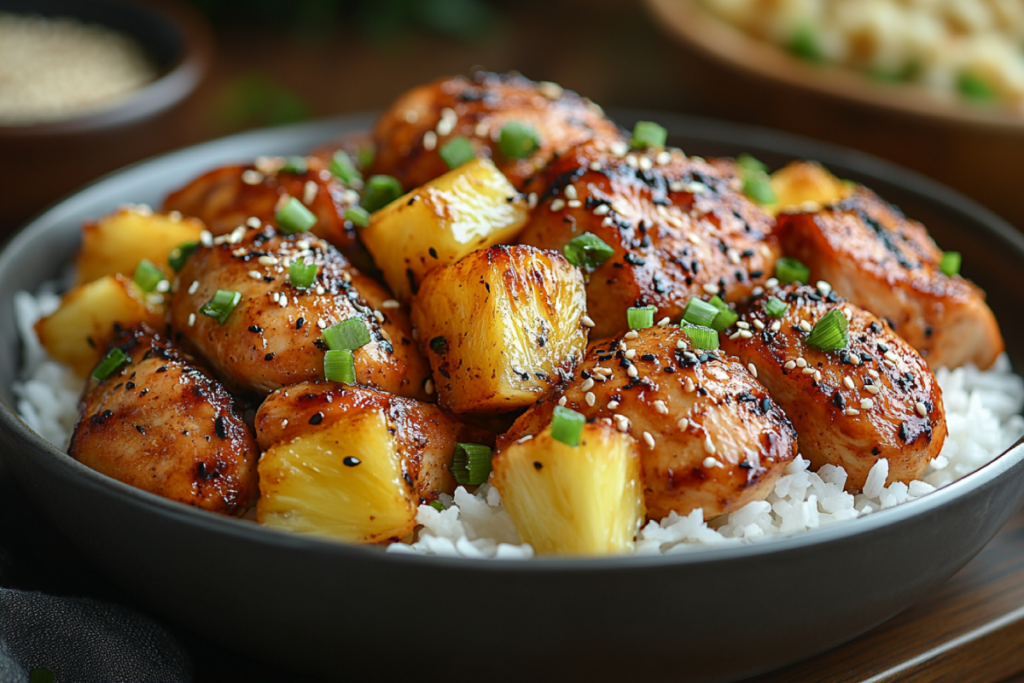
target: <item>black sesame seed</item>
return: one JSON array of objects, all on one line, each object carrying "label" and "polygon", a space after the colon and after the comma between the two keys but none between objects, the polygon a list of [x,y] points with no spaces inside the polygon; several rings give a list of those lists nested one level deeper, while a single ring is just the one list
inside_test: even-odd
[{"label": "black sesame seed", "polygon": [[300,317],[296,322],[296,328],[297,330],[301,330],[305,323],[305,322],[304,318]]},{"label": "black sesame seed", "polygon": [[541,470],[543,466],[541,462],[535,461],[533,464],[536,470]]},{"label": "black sesame seed", "polygon": [[265,362],[266,361],[270,361],[274,359],[276,355],[274,352],[270,352],[272,353],[267,353],[264,357]]},{"label": "black sesame seed", "polygon": [[348,467],[355,467],[361,464],[361,460],[353,456],[346,456],[343,460],[343,464]]},{"label": "black sesame seed", "polygon": [[641,355],[640,359],[643,361],[651,362],[656,360],[656,356],[653,354],[647,353]]},{"label": "black sesame seed", "polygon": [[261,334],[263,332],[262,328],[256,325],[250,325],[248,328],[249,331],[257,334]]},{"label": "black sesame seed", "polygon": [[162,373],[167,371],[168,367],[168,366],[165,365],[158,368],[157,367],[156,373]]},{"label": "black sesame seed", "polygon": [[128,390],[133,390],[136,386],[135,382],[129,381],[125,384],[125,389]]},{"label": "black sesame seed", "polygon": [[215,420],[215,431],[218,437],[222,439],[226,439],[227,435],[225,421],[223,416],[218,416]]},{"label": "black sesame seed", "polygon": [[908,432],[905,423],[901,423],[899,429],[898,434],[900,439],[905,442],[908,440]]},{"label": "black sesame seed", "polygon": [[318,425],[322,422],[324,418],[324,414],[321,412],[317,412],[309,418],[308,423],[314,425]]}]

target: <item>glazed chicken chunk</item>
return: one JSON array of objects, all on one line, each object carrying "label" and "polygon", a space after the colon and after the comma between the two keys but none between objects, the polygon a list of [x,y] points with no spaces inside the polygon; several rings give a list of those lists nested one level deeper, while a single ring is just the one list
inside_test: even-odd
[{"label": "glazed chicken chunk", "polygon": [[[377,122],[373,135],[376,147],[375,172],[395,176],[407,190],[417,187],[447,172],[449,168],[440,154],[441,147],[451,139],[462,136],[471,141],[477,155],[491,158],[514,186],[521,187],[524,181],[546,165],[554,156],[574,145],[596,137],[618,137],[618,128],[596,105],[552,83],[536,83],[518,75],[477,72],[471,78],[461,77],[446,78],[412,89],[396,100]],[[511,122],[532,126],[539,138],[537,147],[523,158],[511,158],[501,153],[499,142],[502,127]]]},{"label": "glazed chicken chunk", "polygon": [[711,162],[689,157],[677,150],[630,151],[623,141],[597,140],[574,148],[554,161],[523,190],[537,195],[538,205],[519,242],[561,252],[571,240],[589,231],[615,250],[613,255],[590,273],[587,288],[589,314],[596,324],[592,334],[600,339],[626,329],[626,310],[632,306],[657,306],[656,321],[666,316],[678,321],[690,296],[717,292],[726,302],[740,301],[770,277],[779,253],[771,217],[740,193],[733,163],[721,160]]},{"label": "glazed chicken chunk", "polygon": [[142,325],[119,333],[111,345],[125,355],[126,361],[106,378],[85,392],[68,454],[89,467],[125,483],[172,500],[216,512],[235,515],[244,513],[254,500],[257,492],[256,462],[259,452],[254,438],[222,384],[175,347],[165,337]]},{"label": "glazed chicken chunk", "polygon": [[972,363],[983,369],[988,368],[1005,348],[997,323],[981,289],[958,275],[950,277],[938,270],[942,255],[921,223],[907,219],[896,209],[862,186],[848,198],[813,213],[782,214],[778,218],[783,250],[809,267],[812,281],[825,280],[851,302],[888,321],[897,334],[918,351],[932,368],[951,367]]},{"label": "glazed chicken chunk", "polygon": [[[889,461],[888,482],[909,482],[923,474],[929,461],[939,454],[947,432],[940,388],[922,357],[883,321],[844,300],[822,283],[821,288],[793,285],[769,292],[752,302],[739,321],[722,336],[722,349],[755,368],[758,377],[794,424],[799,437],[801,454],[810,460],[814,470],[826,464],[842,465],[848,473],[847,490],[860,491],[872,466],[881,458]],[[821,350],[808,343],[816,324],[831,311],[840,312],[848,321],[848,344],[834,350]],[[771,297],[787,305],[780,317],[770,317],[766,311]]]},{"label": "glazed chicken chunk", "polygon": [[[228,384],[237,389],[266,394],[283,386],[324,377],[324,356],[328,346],[322,338],[323,328],[354,317],[367,326],[370,342],[354,351],[356,381],[400,395],[425,398],[424,383],[429,376],[429,367],[413,344],[407,315],[382,286],[352,267],[337,250],[320,238],[307,234],[278,235],[269,227],[258,229],[239,228],[229,236],[220,236],[212,246],[198,248],[179,275],[179,286],[171,302],[171,326],[200,352]],[[222,321],[202,312],[219,291],[239,294],[239,300]],[[289,266],[297,260],[318,265],[315,280],[307,289],[291,284]]]},{"label": "glazed chicken chunk", "polygon": [[345,217],[347,209],[359,203],[359,195],[355,190],[347,187],[327,169],[329,161],[315,156],[303,157],[298,167],[286,166],[286,159],[280,157],[262,158],[252,165],[231,165],[212,170],[191,181],[188,185],[170,194],[164,202],[164,211],[175,211],[202,220],[213,235],[225,234],[255,218],[264,223],[276,226],[275,215],[281,201],[293,196],[300,201],[318,218],[311,232],[343,250],[352,249],[357,243],[355,225]]},{"label": "glazed chicken chunk", "polygon": [[[639,444],[647,517],[657,520],[674,511],[682,516],[700,507],[707,520],[765,498],[797,452],[796,433],[788,419],[766,390],[744,366],[720,354],[690,348],[686,334],[676,325],[628,332],[613,339],[592,343],[578,377],[564,393],[564,405],[591,419],[597,419],[633,436]],[[503,445],[543,430],[550,421],[554,402],[545,402],[525,413],[502,439]]]}]

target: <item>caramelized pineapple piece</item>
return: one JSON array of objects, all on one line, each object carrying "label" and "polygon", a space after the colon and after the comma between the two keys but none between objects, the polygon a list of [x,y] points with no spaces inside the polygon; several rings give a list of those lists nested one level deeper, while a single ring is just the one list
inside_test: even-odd
[{"label": "caramelized pineapple piece", "polygon": [[771,186],[779,202],[771,208],[774,214],[797,208],[807,204],[823,206],[837,202],[850,196],[856,187],[851,182],[838,179],[818,163],[806,161],[794,161],[771,175]]},{"label": "caramelized pineapple piece", "polygon": [[40,342],[53,358],[68,365],[83,377],[89,374],[105,353],[106,344],[119,331],[143,322],[159,330],[163,325],[164,309],[156,297],[147,296],[130,280],[116,273],[79,286],[64,295],[60,306],[53,314],[36,322],[35,330]]},{"label": "caramelized pineapple piece", "polygon": [[549,428],[532,438],[517,441],[494,457],[491,482],[501,493],[505,508],[511,516],[522,539],[530,544],[538,554],[591,555],[623,553],[633,549],[634,538],[645,518],[640,459],[635,439],[601,422],[584,425],[579,446],[573,447],[554,439]]},{"label": "caramelized pineapple piece", "polygon": [[505,412],[530,405],[542,398],[570,376],[586,353],[587,329],[581,322],[586,310],[586,295],[581,273],[559,254],[524,246],[496,246],[474,252],[455,264],[431,271],[413,301],[411,316],[431,365],[441,405],[457,413],[486,413]]},{"label": "caramelized pineapple piece", "polygon": [[131,277],[140,261],[145,258],[166,270],[169,251],[184,243],[199,240],[204,227],[202,222],[193,218],[182,218],[176,214],[155,214],[143,208],[125,207],[94,222],[84,225],[82,246],[77,259],[77,285],[91,282],[105,276],[118,273]]},{"label": "caramelized pineapple piece", "polygon": [[372,215],[370,225],[361,232],[361,237],[396,298],[403,301],[408,300],[429,272],[435,268],[453,263],[475,250],[493,245],[512,242],[528,220],[528,208],[523,198],[489,159],[478,158],[459,167],[400,198]]},{"label": "caramelized pineapple piece", "polygon": [[362,543],[379,543],[399,540],[414,529],[417,507],[402,477],[401,460],[395,438],[382,411],[372,409],[349,413],[326,427],[305,432],[291,441],[273,446],[263,454],[258,466],[261,497],[257,506],[257,522],[294,533],[324,536],[343,541]]}]

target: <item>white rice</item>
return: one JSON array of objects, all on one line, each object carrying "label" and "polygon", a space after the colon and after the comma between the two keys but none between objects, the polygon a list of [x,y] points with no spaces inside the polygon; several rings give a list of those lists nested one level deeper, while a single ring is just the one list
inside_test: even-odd
[{"label": "white rice", "polygon": [[[987,372],[968,366],[951,371],[941,367],[935,374],[942,389],[949,435],[939,456],[934,459],[921,481],[883,486],[888,474],[888,461],[880,460],[870,471],[863,492],[855,495],[843,491],[847,475],[843,468],[827,465],[812,473],[808,461],[798,456],[789,466],[768,498],[706,523],[699,508],[685,517],[673,513],[658,522],[649,522],[638,534],[635,552],[642,555],[685,552],[712,546],[747,543],[763,538],[802,531],[861,516],[917,498],[964,476],[994,459],[1024,434],[1024,379],[1013,373],[1005,354]],[[471,493],[460,486],[453,496],[442,495],[443,512],[425,504],[419,507],[416,520],[420,526],[415,543],[389,545],[389,552],[481,558],[530,558],[535,552],[519,538],[512,519],[502,506],[499,491],[486,484]],[[51,283],[35,295],[20,291],[15,295],[16,317],[24,348],[22,379],[14,385],[18,412],[27,425],[50,442],[66,450],[76,420],[81,382],[70,369],[50,358],[39,343],[32,327],[36,320],[56,309],[60,301]]]}]

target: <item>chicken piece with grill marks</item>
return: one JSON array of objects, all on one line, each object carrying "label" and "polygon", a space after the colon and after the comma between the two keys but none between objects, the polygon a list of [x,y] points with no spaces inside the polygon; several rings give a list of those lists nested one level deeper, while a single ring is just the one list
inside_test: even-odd
[{"label": "chicken piece with grill marks", "polygon": [[[909,482],[923,474],[930,460],[940,453],[947,431],[940,387],[920,355],[883,321],[849,303],[824,286],[820,288],[792,285],[769,292],[752,302],[739,321],[722,335],[722,350],[755,367],[759,379],[790,418],[799,436],[801,454],[810,460],[814,470],[826,464],[841,465],[848,474],[846,490],[860,491],[872,466],[880,459],[888,459],[888,482]],[[829,311],[848,312],[848,345],[826,352],[807,343],[809,333]],[[781,317],[768,317],[765,306],[771,296],[788,305]]]},{"label": "chicken piece with grill marks", "polygon": [[[175,332],[188,340],[210,363],[226,383],[235,388],[265,394],[283,386],[324,377],[324,359],[327,346],[322,337],[323,328],[348,319],[358,319],[369,331],[369,343],[354,351],[356,382],[397,394],[427,399],[424,384],[429,376],[429,367],[413,343],[408,316],[385,288],[351,266],[340,252],[323,240],[308,234],[277,235],[270,227],[247,230],[228,239],[222,236],[211,247],[199,247],[179,274],[179,286],[171,302],[171,322]],[[239,293],[239,300],[222,321],[202,312],[219,290]],[[301,288],[290,283],[290,264],[298,260],[317,265],[317,275],[309,287]]]},{"label": "chicken piece with grill marks", "polygon": [[[647,517],[659,520],[673,511],[683,516],[700,507],[706,520],[734,511],[751,502],[765,499],[797,452],[796,434],[785,414],[746,367],[717,353],[691,349],[686,334],[677,326],[653,327],[592,343],[578,377],[565,391],[563,405],[591,419],[598,419],[634,436],[639,445]],[[549,401],[528,410],[499,441],[499,448],[518,439],[541,432],[550,422],[555,402]]]},{"label": "chicken piece with grill marks", "polygon": [[[618,128],[596,105],[552,83],[537,83],[518,75],[478,72],[469,77],[445,78],[410,90],[393,103],[376,124],[373,135],[376,148],[374,172],[395,176],[407,190],[417,187],[447,172],[449,168],[439,152],[450,139],[463,136],[471,142],[477,155],[491,158],[514,186],[520,188],[525,180],[542,168],[556,155],[574,145],[596,137],[619,137]],[[539,137],[538,146],[522,158],[509,158],[502,154],[498,143],[501,129],[510,121],[532,126]]]},{"label": "chicken piece with grill marks", "polygon": [[119,333],[110,347],[124,353],[126,362],[85,392],[69,450],[70,456],[101,473],[138,488],[172,500],[219,513],[241,515],[253,503],[257,492],[256,462],[259,452],[255,439],[223,385],[161,335],[142,325]]},{"label": "chicken piece with grill marks", "polygon": [[576,147],[557,158],[523,190],[538,195],[539,203],[519,242],[561,252],[569,241],[589,231],[614,249],[614,254],[590,273],[587,287],[589,316],[597,323],[592,334],[598,338],[611,336],[627,328],[626,310],[632,306],[657,306],[656,321],[666,316],[678,321],[690,297],[715,292],[728,302],[742,301],[771,276],[779,251],[772,218],[742,194],[734,163],[726,160],[706,161],[669,150],[630,151],[622,141],[597,140]]},{"label": "chicken piece with grill marks", "polygon": [[921,223],[904,218],[900,211],[861,186],[850,196],[815,212],[782,214],[778,218],[783,251],[809,266],[811,281],[826,280],[839,293],[855,304],[888,321],[897,334],[917,350],[932,368],[958,366],[971,362],[982,369],[988,368],[1004,350],[1004,343],[995,316],[985,302],[985,295],[977,286],[958,275],[946,276],[939,268],[942,255]]}]

